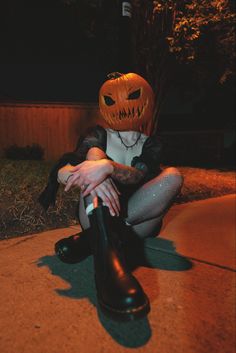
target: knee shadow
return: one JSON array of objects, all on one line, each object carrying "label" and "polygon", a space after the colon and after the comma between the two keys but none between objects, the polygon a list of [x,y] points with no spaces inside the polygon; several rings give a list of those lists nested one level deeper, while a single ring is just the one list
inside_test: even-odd
[{"label": "knee shadow", "polygon": [[97,312],[98,318],[105,329],[117,343],[125,347],[136,348],[143,346],[148,342],[152,334],[150,325],[147,317],[135,321],[123,322],[117,322],[105,316],[100,310],[97,305],[96,290],[94,282],[94,278],[93,261],[92,256],[89,257],[81,263],[70,265],[60,262],[58,258],[55,256],[45,256],[39,259],[37,265],[38,267],[47,266],[53,275],[58,276],[70,284],[70,289],[56,289],[58,295],[76,299],[88,298],[93,305],[97,308]]},{"label": "knee shadow", "polygon": [[146,267],[159,269],[163,270],[174,271],[184,271],[189,270],[193,267],[193,263],[187,258],[177,252],[173,241],[159,237],[158,238],[146,239],[144,242],[144,250],[146,261]]}]

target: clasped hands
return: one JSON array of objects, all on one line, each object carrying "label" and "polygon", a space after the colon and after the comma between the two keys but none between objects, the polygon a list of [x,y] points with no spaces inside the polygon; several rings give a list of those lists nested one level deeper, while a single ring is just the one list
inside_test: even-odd
[{"label": "clasped hands", "polygon": [[113,172],[113,167],[109,160],[105,159],[99,159],[101,160],[92,161],[88,160],[81,163],[76,166],[70,168],[69,171],[73,173],[69,178],[64,191],[69,191],[73,187],[80,187],[82,192],[83,197],[84,197],[90,194],[93,198],[97,196],[101,198],[104,203],[109,209],[111,216],[119,215],[120,210],[119,195],[120,193],[112,179],[109,175]]}]

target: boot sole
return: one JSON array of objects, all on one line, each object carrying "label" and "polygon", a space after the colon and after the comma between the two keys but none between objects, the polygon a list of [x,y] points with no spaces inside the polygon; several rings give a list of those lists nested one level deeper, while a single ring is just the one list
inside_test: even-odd
[{"label": "boot sole", "polygon": [[98,302],[102,312],[108,317],[118,321],[131,321],[143,318],[144,317],[150,312],[150,304],[148,299],[146,296],[146,302],[141,306],[133,309],[122,311],[113,308],[108,306],[98,299]]},{"label": "boot sole", "polygon": [[74,264],[79,263],[86,259],[89,255],[87,255],[76,258],[63,256],[63,254],[58,251],[55,251],[55,254],[60,261],[67,264]]}]

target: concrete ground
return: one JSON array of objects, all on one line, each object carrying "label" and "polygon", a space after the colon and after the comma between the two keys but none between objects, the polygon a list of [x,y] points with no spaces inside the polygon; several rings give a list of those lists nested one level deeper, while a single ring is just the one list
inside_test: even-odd
[{"label": "concrete ground", "polygon": [[54,255],[53,246],[58,239],[75,233],[78,227],[50,231],[39,234],[6,240],[0,242],[0,281],[1,285],[0,318],[0,353],[85,353],[119,352],[182,353],[235,353],[235,219],[236,211],[235,194],[222,197],[174,206],[167,215],[159,238],[147,240],[146,253],[153,268],[140,267],[134,272],[150,299],[151,311],[147,318],[127,323],[117,323],[107,318],[96,309],[96,298],[93,277],[92,256],[77,265],[67,265],[60,262]]}]

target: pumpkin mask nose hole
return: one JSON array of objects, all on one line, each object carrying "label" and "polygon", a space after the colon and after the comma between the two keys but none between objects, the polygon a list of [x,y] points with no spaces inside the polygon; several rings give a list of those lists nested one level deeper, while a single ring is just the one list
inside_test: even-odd
[{"label": "pumpkin mask nose hole", "polygon": [[115,101],[109,96],[104,95],[104,101],[107,106],[111,106],[115,104]]}]

